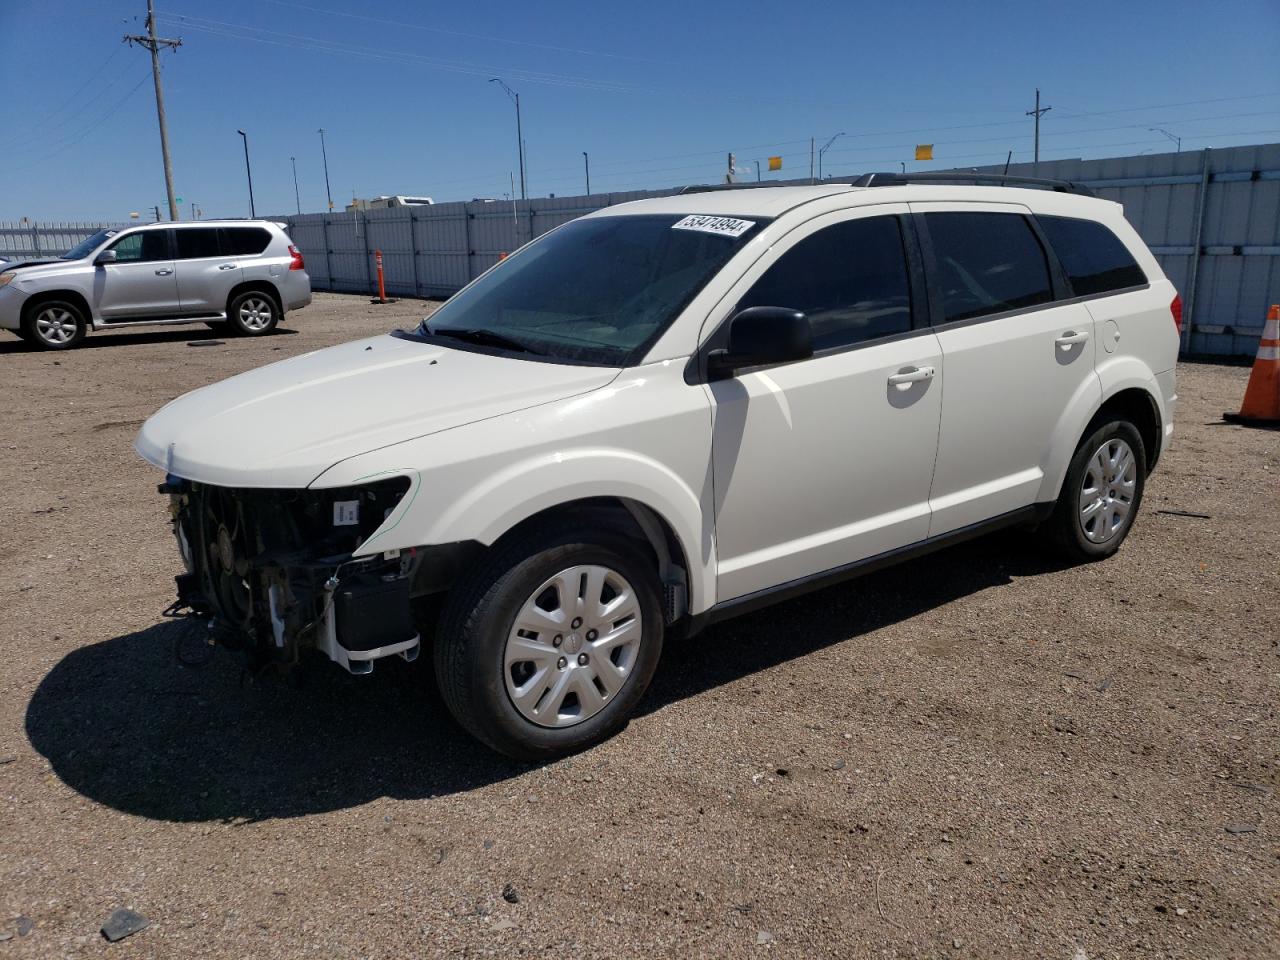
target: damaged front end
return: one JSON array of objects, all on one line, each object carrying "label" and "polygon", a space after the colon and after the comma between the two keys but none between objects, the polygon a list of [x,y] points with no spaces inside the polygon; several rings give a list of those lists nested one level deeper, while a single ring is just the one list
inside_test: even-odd
[{"label": "damaged front end", "polygon": [[410,595],[419,558],[416,550],[392,551],[357,557],[354,553],[377,531],[410,488],[409,478],[398,477],[350,488],[324,490],[231,489],[170,477],[158,490],[169,495],[173,527],[187,571],[176,578],[178,598],[165,614],[205,619],[212,638],[225,646],[246,651],[255,665],[295,664],[304,648],[315,647],[353,674],[369,673],[375,659],[395,655],[413,661],[421,648],[411,612]]}]

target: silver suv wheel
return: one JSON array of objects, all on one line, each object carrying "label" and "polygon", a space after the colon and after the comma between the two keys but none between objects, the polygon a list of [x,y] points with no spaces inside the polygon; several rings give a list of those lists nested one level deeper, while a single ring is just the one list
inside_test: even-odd
[{"label": "silver suv wheel", "polygon": [[1122,531],[1131,511],[1137,487],[1137,462],[1131,447],[1121,438],[1111,438],[1101,445],[1087,461],[1078,501],[1079,522],[1084,535],[1093,543],[1105,543]]},{"label": "silver suv wheel", "polygon": [[637,661],[643,632],[641,607],[633,586],[617,571],[597,564],[570,567],[547,579],[528,597],[516,616],[505,645],[504,674],[508,696],[520,714],[533,723],[545,727],[568,727],[584,722],[603,710],[621,691]]},{"label": "silver suv wheel", "polygon": [[255,332],[264,330],[271,326],[274,318],[274,306],[267,297],[259,295],[254,295],[240,301],[238,315],[241,325],[247,330]]},{"label": "silver suv wheel", "polygon": [[58,305],[50,305],[41,309],[35,314],[33,326],[39,339],[50,345],[60,346],[70,343],[76,336],[78,329],[78,319],[67,309]]}]

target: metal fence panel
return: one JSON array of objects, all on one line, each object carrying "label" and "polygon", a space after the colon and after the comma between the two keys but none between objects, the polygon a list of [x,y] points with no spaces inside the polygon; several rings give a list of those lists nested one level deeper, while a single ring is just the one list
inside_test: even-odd
[{"label": "metal fence panel", "polygon": [[[1280,300],[1280,143],[1204,151],[1011,165],[1008,173],[1077,180],[1092,186],[1100,196],[1119,202],[1187,303],[1184,321],[1191,326],[1190,350],[1203,354],[1253,354],[1269,304]],[[402,296],[448,297],[523,244],[572,219],[605,206],[677,192],[670,189],[516,201],[461,202],[347,213],[289,215],[270,218],[287,223],[290,235],[304,255],[314,289],[373,294],[377,290],[373,252],[382,251],[387,293]],[[16,259],[60,254],[108,223],[0,222],[0,257]],[[1207,190],[1201,191],[1206,161],[1209,176]],[[1000,173],[1001,166],[976,169]]]}]

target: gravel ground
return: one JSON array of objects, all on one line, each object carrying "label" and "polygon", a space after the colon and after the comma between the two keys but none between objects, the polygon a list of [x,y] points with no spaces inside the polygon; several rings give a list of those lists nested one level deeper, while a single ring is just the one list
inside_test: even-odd
[{"label": "gravel ground", "polygon": [[[538,768],[504,761],[477,747],[446,715],[424,667],[390,663],[361,679],[316,662],[299,679],[244,682],[235,656],[220,652],[202,671],[177,665],[172,652],[185,627],[161,619],[178,563],[154,472],[130,448],[140,421],[174,395],[264,362],[414,322],[430,304],[369,305],[366,299],[321,294],[276,337],[193,349],[203,329],[98,335],[65,356],[34,352],[10,337],[0,341],[0,531],[0,953],[0,957],[344,957],[478,956],[647,957],[1280,957],[1280,648],[1280,433],[1223,425],[1220,412],[1239,406],[1247,369],[1184,364],[1177,439],[1152,480],[1133,536],[1112,561],[1064,570],[1017,534],[975,542],[732,622],[668,650],[639,716],[618,738],[581,756]],[[98,927],[122,905],[151,920],[143,932],[108,945]]]}]

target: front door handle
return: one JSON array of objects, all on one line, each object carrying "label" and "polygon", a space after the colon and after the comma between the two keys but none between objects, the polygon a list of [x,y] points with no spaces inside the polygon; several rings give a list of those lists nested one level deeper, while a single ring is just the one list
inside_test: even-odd
[{"label": "front door handle", "polygon": [[910,389],[912,384],[933,379],[936,370],[931,366],[913,367],[892,375],[888,377],[888,383],[902,391]]},{"label": "front door handle", "polygon": [[166,276],[171,275],[174,271],[170,268],[165,268],[161,269],[154,270],[156,276]]},{"label": "front door handle", "polygon": [[219,271],[223,271],[236,269],[236,264],[223,264],[218,267]]},{"label": "front door handle", "polygon": [[1066,331],[1054,341],[1064,351],[1071,349],[1072,346],[1086,342],[1089,338],[1089,332]]}]

